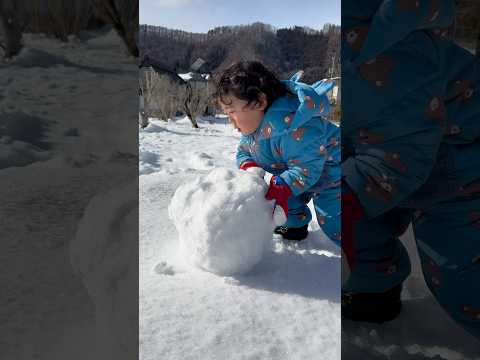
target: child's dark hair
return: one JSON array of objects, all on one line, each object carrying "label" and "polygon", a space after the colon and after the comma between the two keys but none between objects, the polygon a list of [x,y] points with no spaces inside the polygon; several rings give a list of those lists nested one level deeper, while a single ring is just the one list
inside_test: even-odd
[{"label": "child's dark hair", "polygon": [[274,73],[269,70],[261,63],[257,61],[240,61],[232,65],[221,73],[216,82],[216,87],[215,98],[223,103],[229,105],[224,100],[225,96],[230,95],[243,100],[247,101],[248,105],[254,103],[258,103],[259,99],[260,93],[266,94],[267,106],[265,112],[275,100],[287,94],[287,90],[284,84],[276,77]]}]

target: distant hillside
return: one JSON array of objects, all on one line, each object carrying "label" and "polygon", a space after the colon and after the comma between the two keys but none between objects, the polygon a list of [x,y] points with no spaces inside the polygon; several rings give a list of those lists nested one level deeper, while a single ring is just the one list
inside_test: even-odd
[{"label": "distant hillside", "polygon": [[205,33],[193,33],[156,26],[146,25],[140,25],[139,34],[139,46],[141,55],[147,54],[165,67],[179,73],[188,72],[192,63],[199,57],[205,60],[206,64],[201,68],[202,72],[215,72],[238,60],[259,60],[283,78],[300,69],[305,71],[304,82],[311,82],[330,76],[333,68],[333,76],[340,76],[340,26],[327,24],[322,31],[301,27],[277,29],[267,24],[259,23],[248,25],[217,27]]}]

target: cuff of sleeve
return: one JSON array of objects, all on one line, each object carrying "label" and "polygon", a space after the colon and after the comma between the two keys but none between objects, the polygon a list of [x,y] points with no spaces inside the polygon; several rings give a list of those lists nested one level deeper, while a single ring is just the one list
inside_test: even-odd
[{"label": "cuff of sleeve", "polygon": [[239,168],[242,170],[246,170],[252,167],[261,167],[254,161],[249,161],[247,160],[241,164]]}]

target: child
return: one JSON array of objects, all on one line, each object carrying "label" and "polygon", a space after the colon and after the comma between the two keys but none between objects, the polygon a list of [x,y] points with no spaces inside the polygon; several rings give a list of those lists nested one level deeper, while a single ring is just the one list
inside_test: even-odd
[{"label": "child", "polygon": [[448,28],[454,21],[454,0],[418,1],[403,1],[385,0],[373,2],[346,0],[342,5],[342,28],[344,32],[342,47],[343,107],[342,135],[344,140],[342,176],[345,181],[342,203],[344,211],[342,220],[343,246],[351,272],[342,285],[342,317],[357,320],[380,322],[393,319],[401,310],[400,293],[402,284],[411,272],[408,253],[398,239],[411,222],[426,283],[437,300],[452,317],[475,336],[480,337],[480,91],[480,66],[477,58],[448,39]]},{"label": "child", "polygon": [[307,204],[312,198],[319,225],[328,237],[339,244],[340,237],[340,129],[321,116],[329,112],[329,102],[325,94],[334,84],[322,81],[310,86],[298,81],[302,73],[297,74],[287,81],[280,81],[259,62],[246,61],[234,64],[222,73],[217,83],[216,97],[233,124],[242,134],[237,151],[237,164],[240,169],[256,173],[261,177],[267,171],[273,174],[266,196],[268,200],[275,200],[274,220],[278,226],[274,231],[289,240],[302,240],[308,236],[308,224],[312,217]]}]

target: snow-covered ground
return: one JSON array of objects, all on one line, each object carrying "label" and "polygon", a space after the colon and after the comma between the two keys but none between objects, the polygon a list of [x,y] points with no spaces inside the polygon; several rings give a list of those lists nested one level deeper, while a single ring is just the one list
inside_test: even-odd
[{"label": "snow-covered ground", "polygon": [[402,295],[403,299],[403,308],[400,316],[393,321],[380,325],[342,321],[342,359],[350,360],[362,358],[376,359],[413,360],[427,359],[442,360],[480,360],[480,342],[464,330],[447,315],[433,297],[427,287],[421,270],[419,257],[414,242],[411,226],[401,239],[406,246],[412,263],[412,273],[405,283]]},{"label": "snow-covered ground", "polygon": [[274,236],[261,263],[249,273],[242,276],[224,277],[205,272],[185,265],[179,247],[177,231],[168,216],[168,206],[175,191],[179,186],[207,173],[216,167],[234,168],[235,150],[239,135],[228,124],[224,117],[200,119],[200,129],[193,129],[186,118],[168,122],[154,119],[148,127],[140,131],[140,347],[142,360],[161,358],[177,359],[339,359],[342,352],[342,359],[395,359],[480,360],[480,343],[453,322],[434,300],[424,282],[410,229],[403,238],[412,257],[413,271],[405,286],[403,311],[399,318],[389,323],[378,325],[340,321],[340,265],[338,249],[325,238],[314,219],[310,225],[311,232],[307,240],[299,244],[289,244]]},{"label": "snow-covered ground", "polygon": [[[0,359],[38,359],[103,359],[92,345],[96,338],[101,348],[109,337],[115,351],[120,352],[119,340],[111,337],[116,331],[125,337],[127,325],[136,340],[135,317],[118,316],[133,309],[123,300],[137,294],[126,294],[124,285],[137,270],[127,267],[129,274],[116,277],[116,256],[128,258],[132,235],[114,221],[126,218],[133,223],[134,209],[117,206],[120,188],[110,193],[111,204],[102,202],[104,191],[118,187],[132,178],[131,170],[135,163],[137,113],[137,88],[138,74],[136,60],[128,56],[120,39],[112,32],[86,32],[78,39],[63,43],[38,35],[26,35],[23,53],[7,64],[0,64],[0,174],[2,182],[0,189],[0,260],[4,269],[0,275],[3,286],[0,300]],[[208,118],[199,122],[201,129],[193,129],[187,119],[170,122],[155,120],[140,132],[140,347],[142,359],[338,359],[340,355],[340,265],[338,249],[325,239],[315,222],[311,222],[309,239],[297,246],[273,237],[262,260],[250,273],[240,276],[222,277],[185,266],[179,257],[176,229],[168,217],[168,206],[177,186],[217,167],[234,168],[235,147],[239,137],[223,118]],[[398,359],[480,359],[479,344],[445,315],[430,295],[417,266],[407,284],[405,316],[381,327],[343,322],[342,351],[351,358]],[[83,232],[76,232],[81,218],[86,227],[92,217],[96,219],[98,243],[113,241],[113,247],[81,248],[72,253],[69,244],[74,239],[81,241]],[[75,273],[70,262],[71,255],[81,273],[83,263],[89,261],[93,269],[114,278],[95,280]],[[110,291],[106,280],[116,281],[115,291]],[[133,320],[129,323],[109,321],[116,318]],[[107,262],[97,255],[105,250]],[[98,327],[105,333],[99,337]]]},{"label": "snow-covered ground", "polygon": [[273,236],[260,263],[245,275],[219,276],[183,264],[176,228],[168,216],[168,206],[178,186],[207,173],[217,167],[235,168],[235,151],[239,136],[223,117],[200,119],[200,129],[193,129],[187,119],[172,121],[153,120],[148,127],[140,131],[140,251],[140,348],[142,360],[163,358],[168,359],[340,359],[340,266],[339,249],[328,241],[315,223],[311,224],[311,232],[307,240],[300,244],[289,244]]},{"label": "snow-covered ground", "polygon": [[75,236],[78,224],[91,198],[136,176],[138,81],[137,60],[126,53],[125,46],[115,32],[105,30],[86,32],[66,43],[37,34],[25,34],[23,39],[25,46],[20,54],[9,62],[0,62],[0,221],[0,253],[2,290],[0,294],[0,358],[26,360],[83,359],[100,359],[94,345],[96,336],[95,304],[79,274],[75,274],[70,261],[70,242]]}]

